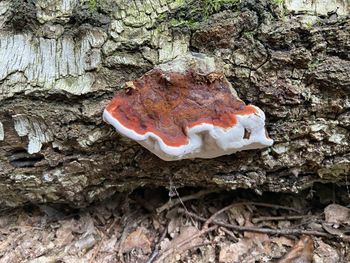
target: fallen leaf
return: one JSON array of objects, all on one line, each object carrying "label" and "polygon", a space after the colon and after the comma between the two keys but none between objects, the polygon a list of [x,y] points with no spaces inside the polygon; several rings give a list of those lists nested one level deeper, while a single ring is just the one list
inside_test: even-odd
[{"label": "fallen leaf", "polygon": [[161,228],[161,224],[160,223],[157,219],[153,218],[152,221],[153,226],[155,230],[159,230]]},{"label": "fallen leaf", "polygon": [[141,249],[145,253],[150,253],[151,251],[151,244],[149,240],[145,234],[143,228],[137,228],[135,231],[130,234],[129,235],[125,240],[122,245],[122,253],[126,253],[136,248]]},{"label": "fallen leaf", "polygon": [[[174,238],[170,241],[165,241],[166,239],[162,242],[161,246],[161,250],[159,254],[165,253],[169,251],[169,250],[173,252],[168,256],[166,262],[178,262],[180,259],[183,252],[188,250],[198,245],[202,244],[204,238],[200,237],[193,238],[193,236],[199,232],[200,231],[196,228],[192,226],[184,226],[180,228],[180,232],[179,235]],[[186,241],[190,241],[187,244]]]},{"label": "fallen leaf", "polygon": [[[244,232],[244,237],[245,237],[249,239],[256,245],[260,248],[260,252],[263,253],[268,254],[271,252],[270,249],[270,239],[268,235],[263,233],[248,232]],[[246,227],[254,227],[254,226],[251,222],[247,220],[245,224]]]},{"label": "fallen leaf", "polygon": [[278,261],[278,263],[311,263],[313,258],[314,246],[314,244],[312,238],[308,236],[303,236],[296,244],[283,258]]},{"label": "fallen leaf", "polygon": [[340,205],[334,204],[330,204],[332,205],[329,205],[324,209],[325,219],[326,222],[336,224],[346,224],[350,225],[350,209],[346,207]]},{"label": "fallen leaf", "polygon": [[[193,236],[194,235],[198,233],[199,231],[198,229],[192,226],[184,226],[180,228],[180,234],[171,240],[171,241],[166,248],[166,249],[173,248],[177,247],[178,245],[187,240],[190,240]],[[198,245],[202,242],[202,238],[198,237],[191,240],[188,244],[184,245],[189,247],[193,246]]]},{"label": "fallen leaf", "polygon": [[336,249],[329,245],[325,243],[320,239],[316,241],[317,243],[317,247],[314,252],[315,252],[313,259],[314,259],[314,263],[330,263],[341,262],[340,256]]},{"label": "fallen leaf", "polygon": [[280,247],[285,246],[292,247],[294,245],[294,241],[283,236],[279,237],[274,237],[270,239],[271,241],[272,242],[276,244]]},{"label": "fallen leaf", "polygon": [[[268,234],[249,232],[244,232],[244,238],[240,239],[237,243],[234,243],[227,246],[223,246],[220,251],[219,258],[219,262],[228,263],[243,262],[248,263],[252,262],[253,263],[257,261],[260,257],[264,255],[268,255],[271,253],[270,240]],[[249,227],[254,225],[246,218],[245,226]]]},{"label": "fallen leaf", "polygon": [[105,253],[111,252],[109,253],[114,253],[115,249],[116,251],[118,239],[116,236],[113,236],[108,239],[106,241],[105,239],[101,247],[100,251],[103,252],[107,252]]},{"label": "fallen leaf", "polygon": [[176,235],[179,231],[181,223],[181,217],[179,217],[176,210],[174,209],[169,211],[168,211],[166,216],[169,220],[168,227],[167,226],[168,230],[167,228],[168,233],[171,237],[175,237]]},{"label": "fallen leaf", "polygon": [[58,228],[56,232],[56,236],[57,246],[60,247],[68,244],[72,242],[74,238],[74,236],[72,232],[73,223],[72,220],[67,220],[62,223],[60,228]]},{"label": "fallen leaf", "polygon": [[[210,262],[208,263],[215,262],[216,262],[216,247],[214,246],[208,245],[210,246],[204,246],[200,248],[199,248],[201,253],[203,256],[204,260],[204,262]],[[203,261],[203,260],[201,261],[202,263]],[[200,261],[196,261],[199,262],[201,262]]]},{"label": "fallen leaf", "polygon": [[[242,257],[248,253],[253,244],[252,240],[247,239],[243,238],[239,242],[227,245],[222,246],[219,255],[219,262],[225,263],[229,263],[242,262]],[[252,261],[243,261],[246,262],[254,262],[253,258]],[[247,258],[244,259],[247,260]]]},{"label": "fallen leaf", "polygon": [[247,217],[247,213],[249,213],[245,207],[244,205],[236,205],[229,209],[228,213],[229,217],[231,223],[233,223],[237,222],[239,224],[237,225],[243,226],[245,223]]}]

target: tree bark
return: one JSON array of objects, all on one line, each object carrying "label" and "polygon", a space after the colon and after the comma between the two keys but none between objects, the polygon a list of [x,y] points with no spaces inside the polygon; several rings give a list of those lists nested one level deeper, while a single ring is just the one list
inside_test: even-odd
[{"label": "tree bark", "polygon": [[[7,0],[0,2],[0,200],[3,205],[17,206],[26,203],[64,202],[76,206],[83,206],[119,191],[131,190],[141,186],[188,186],[215,187],[224,189],[251,188],[258,192],[265,191],[297,192],[310,187],[316,182],[328,182],[347,183],[347,176],[350,172],[350,98],[350,25],[348,1],[307,1],[302,4],[294,0],[279,1],[257,0],[208,1],[160,0]],[[276,143],[268,149],[246,151],[209,160],[200,159],[169,162],[162,161],[134,142],[118,135],[111,126],[102,121],[102,111],[117,89],[121,88],[126,81],[137,78],[157,64],[171,60],[189,51],[201,52],[216,58],[223,66],[224,71],[241,98],[263,109],[267,118],[267,130]]]}]

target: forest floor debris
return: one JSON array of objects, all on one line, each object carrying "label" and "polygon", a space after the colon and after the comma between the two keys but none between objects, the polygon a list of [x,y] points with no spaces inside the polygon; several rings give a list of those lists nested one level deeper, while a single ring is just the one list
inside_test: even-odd
[{"label": "forest floor debris", "polygon": [[277,262],[281,263],[304,262],[328,263],[350,262],[349,223],[349,209],[344,202],[344,198],[324,205],[317,196],[309,197],[307,191],[298,195],[269,193],[259,196],[248,190],[225,192],[210,191],[201,189],[185,188],[179,190],[170,200],[166,189],[140,189],[128,194],[118,194],[106,201],[94,204],[86,208],[74,209],[61,205],[30,205],[19,208],[2,208],[0,215],[0,262],[29,262],[33,263],[58,262],[144,262],[148,263],[173,262],[220,262],[224,263],[245,262]]}]

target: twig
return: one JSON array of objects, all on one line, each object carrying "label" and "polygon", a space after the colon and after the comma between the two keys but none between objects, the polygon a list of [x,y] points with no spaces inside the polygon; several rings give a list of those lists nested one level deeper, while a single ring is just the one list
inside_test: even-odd
[{"label": "twig", "polygon": [[155,246],[153,251],[151,255],[147,261],[146,263],[151,263],[155,260],[159,253],[159,248],[160,244],[164,239],[166,236],[168,229],[169,221],[166,225],[160,238]]},{"label": "twig", "polygon": [[89,263],[92,263],[96,261],[94,261],[101,248],[103,241],[103,237],[101,234],[101,241],[100,239],[99,243],[96,248],[94,252],[93,253],[92,257],[90,258]]},{"label": "twig", "polygon": [[290,220],[296,220],[305,218],[305,216],[303,215],[292,215],[290,216],[278,216],[272,217],[274,216],[268,216],[264,217],[254,218],[252,219],[252,223],[257,223],[263,221],[273,221]]},{"label": "twig", "polygon": [[226,228],[225,227],[221,227],[221,230],[227,234],[236,242],[238,242],[239,239],[235,236],[233,232],[232,232]]},{"label": "twig", "polygon": [[124,228],[122,232],[122,234],[119,241],[118,248],[118,255],[120,259],[121,262],[123,263],[125,262],[123,254],[123,246],[125,239],[126,241],[126,236],[128,232],[130,227],[129,228],[129,224],[127,224]]},{"label": "twig", "polygon": [[107,229],[105,231],[106,234],[109,235],[110,235],[111,232],[117,222],[117,220],[115,217],[109,227],[107,227]]},{"label": "twig", "polygon": [[[321,236],[329,238],[338,237],[322,232],[309,230],[293,229],[285,229],[281,230],[275,229],[277,230],[267,228],[251,227],[240,226],[226,223],[215,220],[213,216],[212,216],[208,219],[202,217],[195,214],[196,213],[187,212],[184,210],[180,208],[178,211],[179,213],[188,214],[193,217],[200,221],[205,222],[213,223],[219,226],[221,226],[232,229],[236,231],[245,232],[251,232],[262,233],[278,235],[298,235],[303,234],[308,235]],[[217,214],[216,212],[214,215]]]},{"label": "twig", "polygon": [[156,248],[152,253],[150,257],[149,258],[146,263],[153,263],[157,256],[158,256],[159,252],[160,251]]},{"label": "twig", "polygon": [[[238,202],[225,207],[221,209],[216,212],[205,222],[204,227],[208,227],[208,226],[214,219],[216,217],[220,214],[236,206],[243,205],[252,205],[265,207],[269,207],[279,209],[289,210],[294,211],[300,213],[300,211],[296,210],[296,209],[284,206],[277,205],[273,204],[264,203],[254,202]],[[192,214],[191,212],[189,215]]]},{"label": "twig", "polygon": [[335,236],[338,237],[344,241],[349,242],[350,242],[350,235],[345,235],[347,234],[343,231],[339,229],[334,228],[327,223],[323,222],[322,225],[323,229],[330,234]]},{"label": "twig", "polygon": [[156,212],[159,214],[165,210],[168,210],[173,207],[177,205],[190,200],[197,199],[205,195],[207,195],[211,193],[217,192],[219,190],[203,190],[194,194],[186,196],[176,199],[169,200],[169,201],[160,207],[156,209]]},{"label": "twig", "polygon": [[[216,217],[220,214],[227,210],[231,209],[234,206],[232,205],[225,207],[224,208],[219,210],[213,214],[209,218],[205,220],[205,222],[203,226],[204,229],[208,228],[209,225],[215,218]],[[186,213],[189,215],[194,214],[192,213]]]},{"label": "twig", "polygon": [[[176,195],[182,206],[187,212],[188,210],[179,194],[176,188],[176,187],[173,186],[173,190],[176,194]],[[196,225],[194,219],[191,217],[190,216],[191,222],[192,222],[195,227]],[[196,228],[198,229],[197,226]]]},{"label": "twig", "polygon": [[[263,207],[267,207],[271,208],[280,209],[286,210],[293,211],[300,214],[302,212],[294,208],[286,206],[279,205],[267,203],[253,202],[240,202],[238,203],[232,204],[232,206],[241,205],[253,205]],[[229,209],[232,207],[228,208]]]}]

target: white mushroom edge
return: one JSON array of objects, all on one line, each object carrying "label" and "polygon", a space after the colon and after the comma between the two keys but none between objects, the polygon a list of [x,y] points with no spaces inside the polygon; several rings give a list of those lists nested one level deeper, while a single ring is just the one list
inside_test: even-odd
[{"label": "white mushroom edge", "polygon": [[[273,140],[267,137],[265,127],[265,114],[260,108],[250,105],[258,111],[249,115],[237,115],[237,122],[232,128],[224,128],[216,126],[212,124],[203,123],[187,129],[188,143],[177,147],[169,146],[158,136],[150,131],[142,135],[124,126],[117,120],[106,110],[104,110],[103,119],[115,127],[118,132],[136,141],[163,160],[168,161],[197,158],[214,158],[223,155],[227,155],[244,150],[264,148],[273,144]],[[244,138],[245,128],[250,134],[249,138]]]}]

